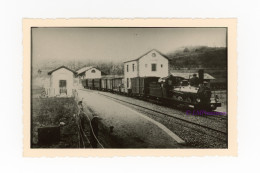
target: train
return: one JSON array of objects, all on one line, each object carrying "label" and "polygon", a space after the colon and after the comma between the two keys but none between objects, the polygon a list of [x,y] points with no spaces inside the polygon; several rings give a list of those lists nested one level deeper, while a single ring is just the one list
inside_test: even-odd
[{"label": "train", "polygon": [[123,79],[124,81],[124,76],[120,75],[107,75],[100,78],[86,79],[82,79],[82,86],[85,88],[97,90],[107,91],[111,92],[120,93],[124,93],[124,85]]},{"label": "train", "polygon": [[199,86],[191,86],[189,81],[179,76],[170,75],[162,78],[158,77],[137,77],[131,78],[131,86],[125,89],[124,82],[124,75],[108,75],[98,79],[83,79],[82,82],[83,87],[85,88],[104,91],[115,93],[123,94],[132,97],[136,97],[153,99],[158,100],[165,103],[175,105],[181,105],[201,110],[214,111],[217,107],[221,107],[221,104],[217,95],[212,96],[211,89],[205,83],[203,78],[204,74],[204,70],[199,70]]}]

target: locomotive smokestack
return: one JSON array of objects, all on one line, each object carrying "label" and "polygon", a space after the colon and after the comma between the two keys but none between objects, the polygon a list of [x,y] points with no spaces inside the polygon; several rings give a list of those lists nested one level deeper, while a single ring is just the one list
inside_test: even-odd
[{"label": "locomotive smokestack", "polygon": [[202,84],[204,80],[204,69],[199,69],[198,74],[199,72],[199,83],[201,83]]}]

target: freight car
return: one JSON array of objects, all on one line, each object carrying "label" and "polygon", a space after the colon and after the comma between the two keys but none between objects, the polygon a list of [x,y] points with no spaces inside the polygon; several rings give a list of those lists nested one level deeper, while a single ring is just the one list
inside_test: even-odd
[{"label": "freight car", "polygon": [[100,81],[101,85],[101,90],[106,91],[120,93],[122,92],[123,82],[123,76],[115,75],[106,75],[108,76],[103,76]]},{"label": "freight car", "polygon": [[112,79],[114,78],[111,77],[109,78],[107,78],[107,91],[108,91],[112,92],[113,90],[112,83]]},{"label": "freight car", "polygon": [[82,85],[84,88],[88,88],[88,86],[87,79],[82,79],[81,81]]},{"label": "freight car", "polygon": [[100,78],[96,78],[94,79],[93,80],[93,89],[97,90],[101,90],[101,79]]},{"label": "freight car", "polygon": [[114,76],[112,79],[112,88],[113,92],[120,93],[123,91],[123,88],[124,84],[123,86],[124,81],[123,83],[124,77],[122,76]]},{"label": "freight car", "polygon": [[92,89],[94,89],[94,79],[87,79],[87,88]]},{"label": "freight car", "polygon": [[112,91],[112,80],[113,76],[111,75],[105,75],[107,76],[103,76],[100,80],[101,84],[101,90],[106,91]]},{"label": "freight car", "polygon": [[82,86],[85,88],[92,89],[101,90],[101,79],[83,79],[82,82]]},{"label": "freight car", "polygon": [[105,91],[109,90],[107,88],[107,78],[103,78],[105,77],[101,78],[101,90]]},{"label": "freight car", "polygon": [[135,96],[149,96],[150,94],[148,89],[149,85],[149,84],[158,82],[159,78],[160,77],[134,77],[136,78],[131,78],[131,89],[129,90],[129,94]]}]

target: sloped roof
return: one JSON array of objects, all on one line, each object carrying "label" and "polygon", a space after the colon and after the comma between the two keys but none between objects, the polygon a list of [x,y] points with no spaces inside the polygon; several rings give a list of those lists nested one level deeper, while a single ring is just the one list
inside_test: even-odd
[{"label": "sloped roof", "polygon": [[153,49],[149,51],[142,55],[137,58],[130,60],[124,61],[124,63],[130,62],[133,61],[137,61],[143,57],[144,56],[148,54],[153,51],[157,52],[159,54],[165,58],[169,60],[169,58],[165,55],[163,54],[159,51],[155,49]]},{"label": "sloped roof", "polygon": [[[177,76],[182,77],[186,79],[192,78],[193,74],[197,74],[198,77],[198,73],[179,73],[173,72],[175,73],[170,73],[174,76]],[[209,79],[210,80],[215,79],[215,78],[207,73],[204,73],[204,79]]]},{"label": "sloped roof", "polygon": [[105,73],[98,68],[97,67],[89,66],[88,67],[84,67],[78,70],[77,71],[78,75],[82,74],[83,73],[94,68],[100,71],[101,71],[101,75],[106,75],[106,73]]},{"label": "sloped roof", "polygon": [[74,73],[75,74],[76,74],[78,73],[74,71],[65,66],[61,66],[57,68],[49,72],[48,71],[48,75],[50,75],[55,71],[60,70],[58,69],[64,68]]},{"label": "sloped roof", "polygon": [[78,70],[77,71],[78,74],[80,74],[89,70],[95,67],[89,66],[88,67],[84,67]]}]

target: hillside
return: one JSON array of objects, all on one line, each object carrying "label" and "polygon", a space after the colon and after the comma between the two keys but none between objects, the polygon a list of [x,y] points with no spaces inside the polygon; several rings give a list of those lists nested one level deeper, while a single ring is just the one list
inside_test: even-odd
[{"label": "hillside", "polygon": [[174,69],[186,68],[190,69],[199,68],[215,68],[226,69],[227,67],[227,48],[219,48],[205,47],[200,46],[202,47],[188,47],[182,48],[172,53],[167,54],[166,56],[169,57],[170,61],[170,66]]},{"label": "hillside", "polygon": [[[173,52],[165,55],[170,58],[170,66],[171,70],[190,70],[199,68],[210,69],[219,69],[226,70],[227,65],[227,61],[226,48],[220,48],[204,47],[189,47],[181,48]],[[33,69],[33,77],[48,77],[47,74],[50,71],[62,65],[65,65],[73,70],[77,70],[85,66],[92,66],[96,67],[106,74],[123,74],[123,63],[119,62],[98,62],[94,61],[78,61],[58,62],[60,61],[43,62],[36,64],[34,64]],[[39,74],[39,70],[42,72]]]}]

